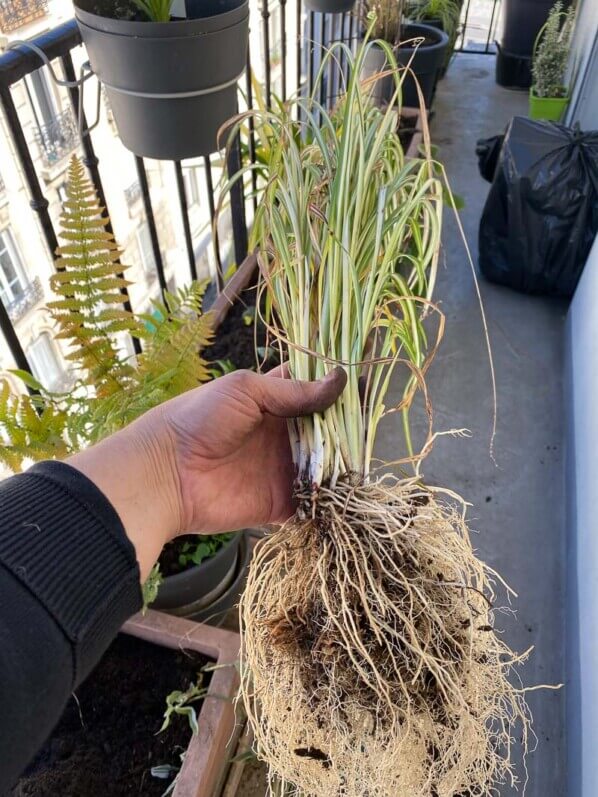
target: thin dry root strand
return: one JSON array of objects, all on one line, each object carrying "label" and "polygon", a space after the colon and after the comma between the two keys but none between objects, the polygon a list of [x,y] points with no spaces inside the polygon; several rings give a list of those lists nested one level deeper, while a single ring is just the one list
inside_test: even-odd
[{"label": "thin dry root strand", "polygon": [[472,551],[463,509],[413,478],[400,481],[386,479],[367,485],[337,484],[333,490],[321,487],[314,518],[294,518],[263,541],[256,552],[240,608],[243,631],[242,693],[256,740],[258,755],[268,763],[272,775],[291,785],[286,793],[314,797],[473,797],[495,794],[497,784],[516,781],[511,753],[515,725],[519,724],[525,753],[530,720],[522,690],[509,684],[508,675],[519,660],[493,630],[493,574]]}]

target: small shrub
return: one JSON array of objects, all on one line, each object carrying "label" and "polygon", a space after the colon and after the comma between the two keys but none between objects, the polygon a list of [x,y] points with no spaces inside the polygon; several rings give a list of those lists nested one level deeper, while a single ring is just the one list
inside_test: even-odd
[{"label": "small shrub", "polygon": [[565,76],[567,70],[574,19],[574,9],[570,8],[564,12],[562,1],[558,0],[552,8],[536,49],[532,67],[533,79],[533,91],[536,96],[542,98],[553,98],[566,96]]}]

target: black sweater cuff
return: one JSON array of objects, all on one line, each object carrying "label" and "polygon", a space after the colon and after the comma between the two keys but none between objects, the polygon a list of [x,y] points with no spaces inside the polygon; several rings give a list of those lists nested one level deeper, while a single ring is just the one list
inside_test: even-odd
[{"label": "black sweater cuff", "polygon": [[0,484],[0,501],[3,521],[0,530],[0,561],[32,594],[45,608],[71,643],[73,652],[73,686],[83,680],[107,647],[124,621],[141,607],[140,575],[134,549],[115,510],[104,495],[88,478],[67,464],[59,462],[44,462]]}]

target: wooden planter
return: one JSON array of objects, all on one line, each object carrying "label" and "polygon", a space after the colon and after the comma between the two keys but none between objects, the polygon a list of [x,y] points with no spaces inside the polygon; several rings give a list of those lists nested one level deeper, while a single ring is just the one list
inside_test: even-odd
[{"label": "wooden planter", "polygon": [[257,267],[257,257],[254,252],[246,257],[226,284],[207,311],[211,315],[213,328],[215,332],[221,324],[222,324],[235,301],[240,295],[245,288],[249,285]]},{"label": "wooden planter", "polygon": [[236,633],[174,617],[150,610],[145,615],[137,614],[123,626],[123,631],[140,639],[172,649],[192,649],[215,661],[217,667],[212,674],[207,694],[202,703],[198,718],[199,733],[192,735],[183,764],[172,797],[217,797],[224,782],[240,730],[235,719],[234,699],[239,685],[238,671],[235,665],[239,657],[239,637]]},{"label": "wooden planter", "polygon": [[419,108],[403,107],[401,110],[401,116],[406,119],[414,119],[416,120],[411,141],[405,153],[406,158],[412,159],[419,157],[419,148],[423,141],[422,118],[422,113]]}]

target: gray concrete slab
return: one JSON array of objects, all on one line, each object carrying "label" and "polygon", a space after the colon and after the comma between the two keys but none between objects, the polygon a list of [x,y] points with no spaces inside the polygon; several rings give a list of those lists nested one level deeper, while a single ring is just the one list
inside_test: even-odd
[{"label": "gray concrete slab", "polygon": [[[453,488],[474,505],[470,512],[471,526],[479,532],[473,541],[483,559],[499,571],[518,595],[516,619],[500,615],[498,621],[511,645],[520,652],[534,644],[535,650],[523,673],[526,685],[564,682],[564,608],[565,572],[563,422],[562,400],[564,303],[520,295],[482,281],[481,286],[493,349],[498,391],[498,422],[494,463],[488,453],[493,405],[487,352],[472,276],[454,218],[447,211],[443,237],[443,261],[436,291],[447,320],[445,339],[428,376],[437,430],[464,427],[472,431],[471,439],[440,438],[423,469],[427,481]],[[478,175],[475,140],[501,132],[512,115],[526,113],[527,94],[507,91],[494,83],[494,58],[490,56],[458,54],[438,90],[431,130],[455,192],[467,202],[461,217],[475,260],[478,223],[489,186]],[[565,797],[564,692],[536,691],[529,695],[539,747],[528,759],[529,782],[526,793],[530,797]],[[400,452],[400,422],[395,414],[384,421],[377,452],[382,459],[394,460]],[[499,797],[510,797],[517,792],[504,786]]]}]

